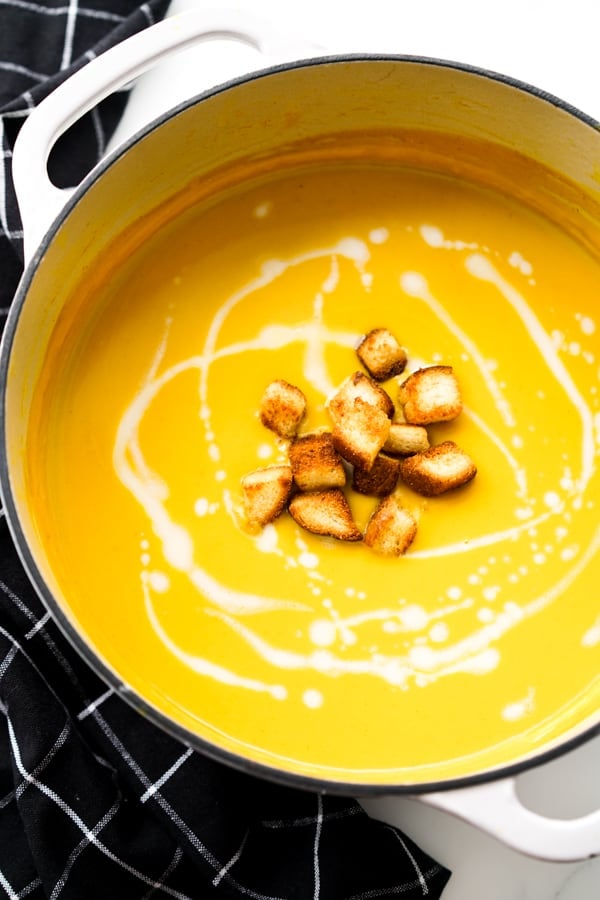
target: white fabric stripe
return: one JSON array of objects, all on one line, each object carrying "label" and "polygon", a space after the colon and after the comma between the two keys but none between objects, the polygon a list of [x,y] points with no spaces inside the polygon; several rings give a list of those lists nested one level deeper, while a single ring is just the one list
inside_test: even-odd
[{"label": "white fabric stripe", "polygon": [[3,677],[6,671],[15,657],[19,648],[13,644],[14,645],[10,648],[0,666],[0,679]]},{"label": "white fabric stripe", "polygon": [[39,877],[35,879],[28,885],[19,892],[18,896],[19,900],[27,896],[34,890],[41,886],[42,882]]},{"label": "white fabric stripe", "polygon": [[[49,764],[56,754],[64,745],[71,731],[71,727],[70,720],[67,719],[61,732],[53,746],[43,759],[34,769],[32,774],[37,778]],[[28,780],[24,780],[16,789],[15,793],[17,797],[21,796],[24,791],[29,784]]]},{"label": "white fabric stripe", "polygon": [[159,779],[147,789],[140,799],[140,803],[145,803],[148,798],[154,795],[193,753],[192,749],[188,748]]},{"label": "white fabric stripe", "polygon": [[[174,822],[209,863],[217,870],[222,866],[218,861],[181,819],[163,797],[157,792],[156,797],[158,802]],[[111,742],[147,788],[151,786],[150,781],[97,710],[94,708],[91,713]],[[14,592],[0,580],[0,589],[31,619],[35,618],[31,612]],[[17,649],[21,651],[30,664],[34,666],[33,662],[17,641],[0,625],[0,634],[6,637]],[[258,900],[282,900],[282,898],[270,897],[239,886],[242,892]],[[95,840],[94,844],[111,859],[121,865],[121,861],[99,842]],[[67,661],[62,655],[55,651],[59,661],[68,672],[72,671]],[[186,896],[165,888],[167,893],[182,900],[192,900]],[[42,792],[46,793],[51,790],[41,782],[32,781]],[[155,884],[131,868],[132,873],[151,886]],[[60,798],[51,791],[48,795],[60,806]],[[23,770],[22,774],[28,781],[32,778]],[[11,729],[11,721],[7,718],[10,733]],[[19,750],[15,740],[16,753]],[[69,814],[69,808],[64,810]],[[129,872],[130,867],[125,866]]]},{"label": "white fabric stripe", "polygon": [[[0,589],[27,618],[34,624],[38,621],[32,611],[23,602],[16,593],[11,590],[3,581],[0,581]],[[3,633],[19,646],[17,642],[4,630]],[[0,129],[2,124],[0,119]]]},{"label": "white fabric stripe", "polygon": [[[63,729],[52,748],[48,752],[43,759],[33,770],[33,774],[37,777],[41,774],[64,744],[71,730],[70,721],[67,720]],[[26,780],[22,780],[18,786],[0,800],[0,809],[4,808],[13,800],[19,798],[29,786],[30,782]]]},{"label": "white fabric stripe", "polygon": [[321,794],[317,794],[317,816],[315,828],[315,834],[313,855],[314,867],[314,891],[313,896],[314,900],[319,900],[320,894],[320,862],[319,855],[323,818],[323,802]]},{"label": "white fabric stripe", "polygon": [[[296,827],[313,826],[317,821],[317,816],[311,816],[288,820],[264,820],[260,823],[262,827],[275,829]],[[353,806],[346,809],[323,814],[321,820],[325,822],[347,818],[356,815],[366,815],[360,806]]]},{"label": "white fabric stripe", "polygon": [[[2,119],[15,118],[26,118],[35,105],[30,90],[25,90],[19,99],[25,101],[27,108],[25,109],[20,109],[2,113],[0,116],[0,122]],[[0,0],[0,5],[2,1]]]},{"label": "white fabric stripe", "polygon": [[162,888],[167,879],[177,867],[183,857],[183,853],[182,848],[178,847],[172,860],[161,876],[159,881],[154,883],[150,891],[145,894],[142,900],[148,900],[157,890]]},{"label": "white fabric stripe", "polygon": [[92,831],[87,834],[73,850],[69,856],[63,871],[57,880],[50,896],[50,900],[57,900],[66,884],[73,867],[77,859],[81,854],[89,845],[91,841],[89,835],[96,837],[105,826],[113,819],[121,805],[121,801],[119,799],[113,806],[97,824]]},{"label": "white fabric stripe", "polygon": [[225,865],[221,869],[214,878],[212,882],[213,886],[217,886],[223,878],[240,858],[242,854],[249,835],[249,830],[247,830],[237,851]]},{"label": "white fabric stripe", "polygon": [[[75,680],[75,674],[67,659],[64,656],[48,632],[45,628],[41,633],[46,644],[62,667],[72,680]],[[0,580],[0,589],[34,625],[37,621],[34,614],[23,602],[4,582]],[[0,626],[0,634],[2,634],[15,644],[24,654],[32,666],[37,669],[37,667],[14,638],[13,636]]]},{"label": "white fabric stripe", "polygon": [[426,881],[413,855],[400,834],[394,829],[389,826],[386,827],[392,832],[401,845],[414,868],[422,888],[423,895],[425,896],[429,894],[429,889]]},{"label": "white fabric stripe", "polygon": [[[160,793],[156,792],[153,796],[155,800],[187,839],[203,858],[207,862],[217,871],[221,869],[222,865]],[[93,713],[94,718],[99,726],[143,785],[147,788],[151,787],[151,783],[141,768],[128,751],[100,713],[96,709]],[[258,900],[284,900],[284,898],[259,893],[238,883],[228,873],[227,881],[243,894]]]},{"label": "white fabric stripe", "polygon": [[11,900],[18,900],[19,896],[14,890],[8,881],[4,874],[0,869],[0,884],[6,892],[7,896]]},{"label": "white fabric stripe", "polygon": [[42,629],[49,620],[50,620],[51,616],[48,610],[36,623],[25,635],[25,638],[29,640]]},{"label": "white fabric stripe", "polygon": [[[0,626],[0,635],[4,636],[12,645],[14,650],[19,651],[35,671],[39,671],[37,667],[31,658],[15,638],[4,627]],[[73,672],[67,661],[62,655],[46,631],[42,631],[48,645],[53,652],[57,660],[62,666],[69,676],[73,677]],[[27,615],[30,620],[34,619],[33,614],[13,592],[0,580],[0,589]],[[7,721],[9,721],[6,706],[0,705],[0,709],[7,717]],[[70,727],[69,720],[66,725]]]},{"label": "white fabric stripe", "polygon": [[0,804],[0,809],[3,809],[16,799],[16,791],[12,790],[1,799]]},{"label": "white fabric stripe", "polygon": [[78,10],[78,0],[70,0],[66,17],[65,34],[65,38],[63,48],[63,52],[60,69],[62,71],[71,65],[72,59],[73,42]]},{"label": "white fabric stripe", "polygon": [[[92,713],[95,720],[106,736],[117,750],[144,787],[148,789],[152,787],[152,783],[98,710],[94,709]],[[157,792],[153,795],[156,800],[183,832],[194,848],[217,870],[221,865],[195,834],[186,826],[164,798]]]},{"label": "white fabric stripe", "polygon": [[[37,778],[49,764],[56,754],[64,745],[71,731],[70,721],[68,719],[59,736],[51,749],[33,771],[33,775]],[[29,781],[25,778],[17,787],[15,791],[16,798],[20,797],[29,785]]]},{"label": "white fabric stripe", "polygon": [[[68,14],[69,6],[55,7],[47,7],[25,0],[0,0],[0,6],[8,6],[44,15],[53,16],[60,16]],[[79,15],[91,18],[100,19],[119,23],[123,21],[125,17],[117,14],[98,9],[80,8]]]},{"label": "white fabric stripe", "polygon": [[[155,883],[143,873],[137,870],[118,857],[96,837],[93,831],[89,829],[77,813],[52,789],[29,773],[24,766],[21,757],[20,750],[10,718],[7,718],[9,738],[14,761],[21,776],[29,781],[42,793],[56,804],[61,811],[65,813],[97,849],[113,862],[143,883],[151,886]],[[170,896],[174,897],[178,900],[193,900],[190,897],[165,886],[161,889]]]},{"label": "white fabric stripe", "polygon": [[0,61],[0,69],[17,73],[36,81],[41,82],[47,79],[48,76],[38,72],[36,72],[24,66],[6,61]]},{"label": "white fabric stripe", "polygon": [[[390,897],[405,893],[412,890],[421,884],[420,880],[414,879],[413,880],[385,888],[375,889],[352,895],[344,900],[375,900],[375,898]],[[436,864],[426,871],[423,876],[426,882],[441,870],[440,865]]]},{"label": "white fabric stripe", "polygon": [[84,720],[87,716],[91,714],[107,699],[115,693],[114,688],[109,687],[102,695],[92,702],[83,710],[77,715],[77,719],[80,721]]}]

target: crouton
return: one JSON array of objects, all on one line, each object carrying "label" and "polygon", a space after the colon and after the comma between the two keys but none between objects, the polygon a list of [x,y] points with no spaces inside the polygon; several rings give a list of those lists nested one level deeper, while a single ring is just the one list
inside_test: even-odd
[{"label": "crouton", "polygon": [[346,472],[341,457],[335,449],[331,432],[308,433],[296,439],[291,445],[289,451],[289,458],[295,483],[301,491],[316,491],[336,487],[343,487],[346,482]]},{"label": "crouton", "polygon": [[426,451],[430,445],[427,431],[423,426],[406,424],[407,423],[393,422],[391,425],[387,440],[384,444],[383,449],[386,453],[397,456],[407,456]]},{"label": "crouton", "polygon": [[365,544],[377,553],[387,556],[399,556],[406,552],[416,536],[418,524],[410,512],[402,507],[398,498],[394,495],[390,495],[381,501],[369,520],[364,537]]},{"label": "crouton", "polygon": [[347,406],[343,415],[334,421],[332,434],[334,447],[344,459],[361,469],[369,471],[382,448],[388,436],[390,428],[390,421],[385,412],[357,397],[351,406]]},{"label": "crouton", "polygon": [[373,379],[379,382],[387,380],[403,372],[407,362],[406,353],[392,333],[387,328],[377,328],[370,331],[361,342],[356,351],[360,360]]},{"label": "crouton", "polygon": [[394,416],[395,408],[393,402],[387,392],[362,372],[357,371],[343,382],[336,394],[329,400],[328,407],[331,416],[334,421],[344,415],[347,409],[352,406],[357,398],[383,411],[390,420]]},{"label": "crouton", "polygon": [[353,471],[353,488],[359,493],[371,496],[383,497],[392,493],[396,487],[400,471],[400,460],[380,453],[376,458],[370,470],[364,471],[356,467]]},{"label": "crouton", "polygon": [[268,385],[262,397],[259,408],[260,421],[268,428],[283,438],[291,439],[295,436],[306,411],[306,398],[303,392],[295,386],[283,380],[275,380]]},{"label": "crouton", "polygon": [[291,501],[288,508],[291,515],[300,526],[313,533],[320,535],[329,536],[344,541],[362,541],[362,534],[354,522],[349,505],[343,492],[338,487],[324,491],[297,494]]},{"label": "crouton", "polygon": [[244,476],[241,481],[243,505],[246,522],[251,530],[259,529],[271,522],[283,511],[287,503],[292,487],[292,470],[290,465],[275,465],[257,469]]},{"label": "crouton", "polygon": [[452,441],[446,441],[422,453],[417,454],[400,461],[400,475],[404,482],[415,491],[425,496],[435,496],[464,485],[473,479],[478,471],[470,456]]},{"label": "crouton", "polygon": [[437,365],[419,369],[399,385],[399,398],[406,421],[410,424],[425,425],[435,422],[449,421],[457,417],[462,410],[462,402],[458,382],[451,366]]}]

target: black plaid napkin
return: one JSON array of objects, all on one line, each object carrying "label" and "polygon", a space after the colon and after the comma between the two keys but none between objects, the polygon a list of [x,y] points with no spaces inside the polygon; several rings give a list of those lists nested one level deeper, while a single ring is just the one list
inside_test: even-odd
[{"label": "black plaid napkin", "polygon": [[[79,900],[131,900],[154,897],[192,898],[217,897],[299,900],[355,900],[396,896],[438,899],[450,875],[398,830],[369,818],[354,800],[320,795],[276,786],[217,764],[178,742],[138,715],[95,675],[68,644],[33,591],[15,553],[3,514],[0,510],[0,894],[12,898]],[[64,77],[98,53],[166,14],[167,0],[152,0],[138,7],[134,0],[98,0],[97,5],[81,5],[75,0],[0,0],[0,121],[3,177],[0,183],[0,327],[22,271],[22,234],[10,177],[11,147],[26,113]],[[121,92],[84,118],[61,142],[50,161],[53,180],[62,185],[77,183],[99,157],[123,110],[127,97]]]}]

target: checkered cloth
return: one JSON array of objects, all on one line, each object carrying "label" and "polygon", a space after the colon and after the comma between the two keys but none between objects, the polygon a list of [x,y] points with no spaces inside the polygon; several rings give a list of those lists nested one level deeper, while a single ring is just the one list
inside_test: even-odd
[{"label": "checkered cloth", "polygon": [[[30,586],[11,543],[4,515],[0,513],[0,892],[11,898],[79,900],[134,900],[138,898],[298,898],[333,898],[439,897],[450,875],[398,830],[369,818],[355,801],[275,786],[209,760],[150,724],[104,684],[67,643]],[[0,303],[4,318],[22,269],[22,234],[10,177],[11,149],[20,124],[31,108],[71,71],[105,48],[166,14],[167,0],[151,0],[138,8],[133,0],[101,0],[86,7],[75,0],[0,0],[0,125],[3,155],[0,186]],[[78,181],[103,153],[105,143],[123,110],[127,97],[121,92],[84,118],[61,142],[51,158],[52,179],[64,186]]]}]

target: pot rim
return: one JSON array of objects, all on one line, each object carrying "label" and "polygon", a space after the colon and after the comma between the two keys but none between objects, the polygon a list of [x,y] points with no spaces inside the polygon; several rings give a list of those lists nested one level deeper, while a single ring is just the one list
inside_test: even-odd
[{"label": "pot rim", "polygon": [[63,634],[86,664],[121,697],[139,713],[186,745],[216,761],[251,775],[296,788],[341,795],[367,796],[425,794],[486,784],[518,775],[568,753],[600,734],[600,714],[597,722],[566,738],[521,760],[464,776],[414,783],[371,783],[363,781],[339,780],[313,775],[297,773],[252,759],[221,747],[196,734],[158,710],[121,679],[87,643],[61,607],[43,578],[24,534],[11,485],[7,456],[6,413],[9,368],[13,343],[24,304],[39,263],[76,204],[116,161],[146,137],[174,117],[206,100],[241,85],[291,70],[338,64],[380,62],[414,64],[458,71],[511,87],[572,116],[598,133],[600,121],[553,94],[519,79],[474,65],[429,56],[383,53],[349,53],[323,55],[269,66],[228,80],[182,101],[137,131],[100,161],[73,190],[65,204],[49,227],[25,268],[9,310],[0,342],[0,495],[6,520],[16,551],[34,589]]}]

